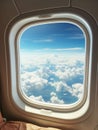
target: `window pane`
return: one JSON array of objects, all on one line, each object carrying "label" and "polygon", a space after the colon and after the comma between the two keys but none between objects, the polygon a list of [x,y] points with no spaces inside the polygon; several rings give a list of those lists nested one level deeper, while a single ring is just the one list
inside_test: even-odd
[{"label": "window pane", "polygon": [[28,97],[34,101],[38,101],[46,103],[58,104],[58,105],[62,104],[69,105],[74,103],[78,101],[83,97],[84,86],[85,56],[85,37],[83,32],[79,27],[72,23],[60,22],[58,23],[50,23],[33,26],[32,26],[28,28],[23,32],[21,37],[20,40],[20,74],[21,88],[24,94]]}]

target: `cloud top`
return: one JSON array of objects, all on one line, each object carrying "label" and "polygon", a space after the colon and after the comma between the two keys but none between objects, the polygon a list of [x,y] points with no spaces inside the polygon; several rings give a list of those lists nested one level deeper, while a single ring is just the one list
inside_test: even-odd
[{"label": "cloud top", "polygon": [[63,54],[57,53],[58,54],[50,53],[41,53],[39,56],[39,53],[31,53],[27,55],[25,54],[27,53],[22,53],[21,56],[21,66],[20,70],[21,70],[20,74],[21,80],[20,78],[21,84],[21,88],[27,96],[33,100],[34,100],[46,103],[61,104],[71,104],[76,102],[80,99],[82,98],[84,90],[83,79],[84,81],[84,55],[79,54],[77,55],[68,55],[67,53]]}]

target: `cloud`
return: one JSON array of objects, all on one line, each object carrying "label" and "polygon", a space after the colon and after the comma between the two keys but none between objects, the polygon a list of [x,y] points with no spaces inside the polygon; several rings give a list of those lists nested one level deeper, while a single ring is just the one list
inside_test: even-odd
[{"label": "cloud", "polygon": [[21,82],[23,86],[24,89],[28,89],[28,88],[33,90],[34,89],[38,90],[39,92],[46,84],[47,86],[48,80],[43,78],[42,79],[39,75],[38,77],[36,72],[23,72],[25,73],[21,74]]},{"label": "cloud", "polygon": [[50,83],[51,86],[55,87],[56,91],[59,92],[63,90],[61,89],[65,90],[69,89],[67,90],[70,91],[70,89],[66,83],[62,81],[58,81],[56,82]]},{"label": "cloud", "polygon": [[56,94],[57,93],[51,92],[51,93],[50,103],[57,104],[64,104],[64,101],[59,99]]},{"label": "cloud", "polygon": [[30,99],[39,101],[44,102],[45,102],[42,96],[33,96],[33,95],[29,97]]},{"label": "cloud", "polygon": [[54,40],[52,39],[36,39],[32,41],[36,43],[48,42],[52,42]]},{"label": "cloud", "polygon": [[73,34],[73,36],[67,38],[72,39],[84,39],[84,35],[82,34],[78,34],[80,33],[77,34]]},{"label": "cloud", "polygon": [[57,48],[53,49],[49,48],[45,48],[40,50],[54,51],[71,51],[75,50],[75,51],[84,49],[82,48],[67,48],[55,49]]},{"label": "cloud", "polygon": [[69,104],[75,102],[83,96],[84,87],[83,84],[84,66],[84,55],[78,54],[79,55],[75,55],[57,54],[59,53],[55,54],[51,53],[52,54],[45,53],[47,54],[40,54],[40,55],[33,53],[26,55],[24,52],[24,55],[21,55],[21,75],[20,73],[21,81],[21,87],[25,94],[33,100],[35,100],[43,102],[48,102],[56,104],[66,104],[67,97],[68,98],[70,99]]},{"label": "cloud", "polygon": [[75,83],[77,84],[73,84],[72,87],[72,94],[73,96],[77,96],[79,99],[82,98],[84,89],[83,88],[83,84],[79,83]]},{"label": "cloud", "polygon": [[60,53],[58,52],[63,53],[68,52],[72,51],[70,52],[75,51],[80,51],[85,50],[81,47],[75,47],[77,48],[74,47],[72,48],[53,48],[55,49],[51,48],[46,48],[40,49],[36,49],[37,54],[39,52],[40,53],[44,52],[42,53],[50,53],[48,52],[52,53],[50,52],[54,53],[57,52],[55,53]]}]

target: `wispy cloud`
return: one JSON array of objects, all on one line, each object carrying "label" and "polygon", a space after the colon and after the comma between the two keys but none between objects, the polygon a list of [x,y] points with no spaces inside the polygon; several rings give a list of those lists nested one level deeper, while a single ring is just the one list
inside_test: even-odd
[{"label": "wispy cloud", "polygon": [[82,34],[73,34],[73,36],[69,36],[68,39],[84,39],[84,35]]},{"label": "wispy cloud", "polygon": [[54,40],[52,39],[36,39],[32,41],[38,43],[43,42],[52,42]]},{"label": "wispy cloud", "polygon": [[66,35],[63,33],[56,33],[51,35],[54,37],[64,37]]},{"label": "wispy cloud", "polygon": [[69,51],[78,50],[82,50],[84,48],[56,48],[58,49],[54,48],[56,49],[49,48],[45,48],[41,50],[53,51]]},{"label": "wispy cloud", "polygon": [[85,48],[81,48],[78,47],[74,48],[46,48],[38,49],[34,49],[33,51],[21,49],[21,55],[23,52],[23,56],[25,52],[25,55],[27,52],[27,55],[31,53],[31,54],[34,53],[40,53],[44,52],[42,53],[47,52],[45,53],[52,52],[62,52],[73,51],[71,52],[76,51],[81,51]]}]

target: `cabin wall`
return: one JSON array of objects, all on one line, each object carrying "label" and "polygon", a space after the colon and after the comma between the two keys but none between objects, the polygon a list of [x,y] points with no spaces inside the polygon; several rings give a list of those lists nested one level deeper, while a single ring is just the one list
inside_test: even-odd
[{"label": "cabin wall", "polygon": [[[9,100],[8,93],[7,89],[9,89],[9,82],[7,75],[6,75],[8,71],[8,62],[9,62],[6,56],[6,47],[5,45],[9,43],[6,43],[5,36],[6,29],[9,23],[16,17],[21,15],[22,14],[27,13],[38,10],[47,9],[57,8],[61,7],[70,8],[76,8],[86,11],[96,22],[98,26],[98,0],[0,0],[0,91],[2,92],[1,96],[2,106],[1,106],[3,114],[5,117],[9,117],[11,115],[11,111],[14,111],[9,109],[8,108],[9,112],[8,113],[7,108],[8,106],[6,105],[8,101]],[[98,124],[98,100],[97,102],[98,96],[98,90],[96,90],[96,95],[94,100],[95,102],[95,104],[93,112],[85,121],[86,122],[81,122],[78,124],[72,125],[72,127],[78,129],[78,128],[81,130],[93,130]],[[95,32],[98,32],[98,28],[95,28]],[[11,118],[14,118],[16,115],[12,115]],[[19,115],[17,113],[17,116],[21,116]],[[20,117],[20,119],[24,119],[22,118]],[[7,85],[8,87],[6,87]],[[8,100],[6,100],[7,98]],[[96,36],[96,33],[95,34]],[[6,91],[5,89],[6,88]],[[0,104],[1,105],[1,102]]]},{"label": "cabin wall", "polygon": [[[0,101],[2,102],[5,101],[5,103],[1,104],[4,105],[5,108],[7,106],[3,104],[7,104],[6,103],[5,99],[4,101],[5,97],[5,96],[3,95],[7,95],[7,91],[5,91],[5,86],[7,86],[7,80],[8,82],[6,74],[7,69],[6,56],[5,40],[4,38],[5,34],[5,31],[7,26],[10,21],[11,20],[15,17],[19,15],[18,14],[16,8],[14,6],[12,1],[10,0],[1,0],[0,3],[0,88],[1,92],[5,92],[3,93],[5,94],[1,93],[2,98],[1,96],[0,100],[1,99]],[[3,98],[3,101],[2,100]],[[2,109],[2,106],[1,107]]]}]

